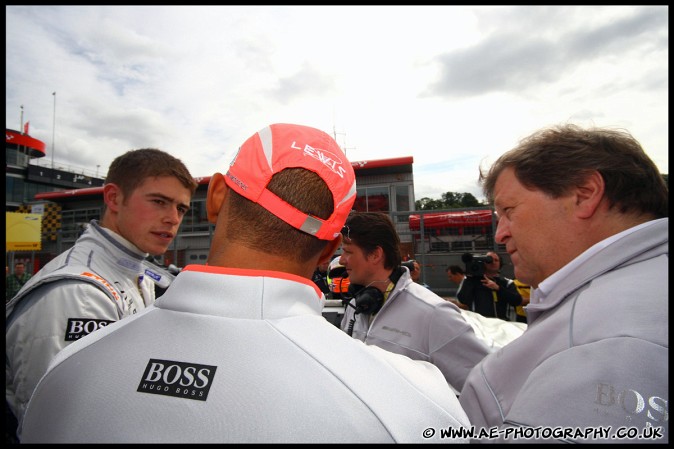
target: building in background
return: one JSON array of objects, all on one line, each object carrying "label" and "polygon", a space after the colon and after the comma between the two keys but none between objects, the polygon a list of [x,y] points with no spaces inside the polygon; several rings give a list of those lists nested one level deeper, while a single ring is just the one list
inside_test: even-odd
[{"label": "building in background", "polygon": [[57,255],[61,246],[59,241],[63,220],[60,203],[36,200],[35,196],[41,193],[83,188],[99,187],[103,185],[104,179],[83,169],[58,166],[46,166],[42,159],[46,156],[45,143],[28,135],[26,126],[22,132],[6,128],[6,213],[41,214],[41,232],[42,242],[40,251],[14,251],[6,252],[6,265],[11,269],[16,261],[22,261],[26,266],[26,273],[36,273],[41,266]]},{"label": "building in background", "polygon": [[[408,218],[415,203],[414,198],[412,156],[402,158],[353,162],[357,183],[357,199],[354,208],[360,211],[374,211],[390,213],[397,217],[396,222],[404,242],[404,252],[413,251],[413,242],[409,232]],[[59,208],[60,218],[57,253],[73,245],[79,235],[90,220],[99,217],[101,213],[103,188],[101,183],[101,187],[95,187],[41,192],[34,195],[31,204],[52,205]],[[190,264],[205,264],[209,249],[213,227],[208,223],[205,202],[210,176],[197,178],[198,187],[192,199],[190,209],[184,218],[178,234],[167,253],[157,261],[165,265],[173,264],[180,267]]]},{"label": "building in background", "polygon": [[[103,204],[102,198],[104,179],[81,170],[59,167],[47,167],[38,163],[46,155],[44,143],[18,131],[6,129],[6,212],[42,214],[42,243],[40,251],[12,251],[7,253],[6,263],[11,267],[16,260],[25,261],[28,272],[33,273],[54,257],[72,246],[91,220],[100,218]],[[408,217],[414,206],[413,157],[404,157],[391,159],[352,162],[356,174],[358,190],[355,209],[363,211],[377,211],[395,214],[395,219],[401,235],[406,235],[404,253],[413,252],[412,241],[409,232]],[[158,262],[165,265],[174,264],[180,267],[190,264],[205,264],[213,228],[208,222],[205,205],[206,194],[210,177],[197,178],[199,186],[193,197],[190,210],[184,218],[179,232],[170,249]]]},{"label": "building in background", "polygon": [[35,201],[35,195],[43,192],[102,186],[105,181],[96,174],[89,173],[85,170],[58,166],[46,166],[41,159],[46,156],[45,143],[16,130],[6,129],[6,211],[17,211],[24,206]]},{"label": "building in background", "polygon": [[[401,252],[404,258],[418,260],[422,267],[422,281],[430,285],[432,290],[443,296],[454,296],[455,289],[446,278],[446,267],[451,264],[462,264],[461,255],[467,251],[484,253],[489,250],[497,250],[508,261],[507,255],[493,240],[494,220],[493,211],[487,206],[470,210],[432,211],[415,211],[413,168],[413,156],[387,159],[352,161],[358,186],[354,210],[389,213],[401,238]],[[6,212],[42,214],[41,247],[39,251],[10,251],[6,253],[6,262],[11,268],[16,260],[24,261],[28,272],[33,273],[57,255],[71,247],[92,219],[100,219],[103,203],[102,198],[104,179],[81,169],[58,167],[48,167],[39,160],[45,156],[45,144],[23,133],[6,129],[6,184],[7,188]],[[198,187],[192,199],[190,210],[183,220],[179,232],[167,252],[155,261],[166,266],[173,264],[180,267],[190,264],[206,264],[213,228],[207,221],[205,202],[210,176],[197,178]],[[504,271],[509,272],[507,264]]]}]

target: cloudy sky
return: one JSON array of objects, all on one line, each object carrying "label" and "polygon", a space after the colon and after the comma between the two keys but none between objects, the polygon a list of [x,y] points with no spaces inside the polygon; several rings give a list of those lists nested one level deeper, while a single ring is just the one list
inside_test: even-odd
[{"label": "cloudy sky", "polygon": [[638,139],[663,173],[668,173],[668,6],[25,6],[6,6],[6,128],[18,130],[27,121],[30,135],[47,143],[47,155],[39,165],[55,165],[104,174],[112,159],[130,149],[159,147],[182,159],[196,178],[226,170],[239,145],[260,128],[277,121],[315,126],[334,136],[352,161],[414,156],[415,197],[439,199],[444,192],[469,192],[482,199],[477,180],[478,170],[538,128],[561,123],[625,128]]}]

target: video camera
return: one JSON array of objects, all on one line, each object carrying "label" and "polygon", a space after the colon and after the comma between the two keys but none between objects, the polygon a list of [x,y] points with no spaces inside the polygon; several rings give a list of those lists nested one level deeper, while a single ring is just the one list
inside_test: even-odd
[{"label": "video camera", "polygon": [[466,276],[483,277],[485,273],[485,263],[493,263],[493,258],[488,255],[473,255],[469,253],[464,253],[461,258],[464,263],[466,267],[465,272]]}]

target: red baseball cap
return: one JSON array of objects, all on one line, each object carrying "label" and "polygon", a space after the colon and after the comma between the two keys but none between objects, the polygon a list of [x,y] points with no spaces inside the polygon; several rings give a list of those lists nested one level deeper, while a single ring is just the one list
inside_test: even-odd
[{"label": "red baseball cap", "polygon": [[[338,236],[351,210],[356,197],[356,189],[355,174],[352,166],[334,139],[321,130],[306,126],[291,124],[272,124],[259,131],[244,142],[231,163],[225,178],[227,185],[239,194],[261,206],[293,227],[323,240],[332,240]],[[300,211],[267,189],[272,176],[287,168],[305,168],[319,175],[327,185],[333,196],[334,210],[330,217],[325,220]]]}]

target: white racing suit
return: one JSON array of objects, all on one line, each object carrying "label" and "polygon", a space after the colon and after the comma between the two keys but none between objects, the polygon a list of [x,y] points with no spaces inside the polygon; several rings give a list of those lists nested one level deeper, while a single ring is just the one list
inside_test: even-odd
[{"label": "white racing suit", "polygon": [[20,422],[33,389],[46,370],[54,355],[72,342],[112,322],[136,313],[155,301],[154,283],[167,287],[173,276],[144,259],[148,256],[117,234],[100,226],[96,220],[92,220],[89,226],[71,249],[61,254],[47,264],[27,282],[12,300],[6,306],[6,398],[8,406]]}]

